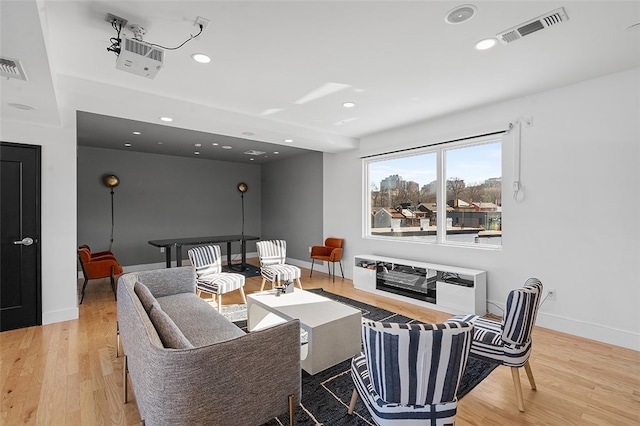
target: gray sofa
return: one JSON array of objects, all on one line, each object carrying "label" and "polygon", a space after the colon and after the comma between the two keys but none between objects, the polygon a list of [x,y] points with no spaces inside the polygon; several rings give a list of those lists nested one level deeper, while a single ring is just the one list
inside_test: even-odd
[{"label": "gray sofa", "polygon": [[117,316],[121,344],[125,357],[124,382],[126,403],[127,369],[142,420],[147,426],[164,425],[260,425],[279,415],[292,411],[301,398],[300,343],[300,323],[296,320],[255,332],[246,333],[229,321],[195,294],[195,275],[191,266],[125,274],[118,279]]}]

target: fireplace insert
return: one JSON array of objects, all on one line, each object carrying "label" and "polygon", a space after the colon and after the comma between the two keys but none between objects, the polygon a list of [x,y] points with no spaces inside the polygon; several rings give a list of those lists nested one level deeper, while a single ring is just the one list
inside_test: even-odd
[{"label": "fireplace insert", "polygon": [[432,303],[436,303],[436,287],[437,271],[432,269],[420,268],[404,265],[400,265],[389,262],[378,262],[376,272],[376,289],[391,292],[400,295]]}]

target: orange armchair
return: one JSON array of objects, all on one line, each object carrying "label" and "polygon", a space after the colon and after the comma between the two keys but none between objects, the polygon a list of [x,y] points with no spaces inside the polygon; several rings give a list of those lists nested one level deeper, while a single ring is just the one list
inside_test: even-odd
[{"label": "orange armchair", "polygon": [[335,264],[337,261],[340,265],[342,278],[344,278],[343,268],[341,263],[344,241],[344,239],[336,238],[327,238],[325,241],[323,246],[312,246],[311,253],[312,264],[310,276],[311,277],[313,272],[313,268],[315,260],[326,261],[330,275],[332,275],[331,264],[333,264],[333,282],[335,282]]},{"label": "orange armchair", "polygon": [[84,277],[84,281],[82,289],[82,294],[80,304],[82,304],[84,297],[87,284],[90,279],[110,278],[110,284],[115,297],[116,294],[115,285],[115,275],[123,274],[123,270],[118,262],[113,256],[105,255],[93,258],[89,249],[85,247],[81,247],[78,251],[78,255]]}]

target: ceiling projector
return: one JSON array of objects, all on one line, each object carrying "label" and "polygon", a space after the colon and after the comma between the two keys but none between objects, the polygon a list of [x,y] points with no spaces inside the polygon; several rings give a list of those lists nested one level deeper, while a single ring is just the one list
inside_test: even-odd
[{"label": "ceiling projector", "polygon": [[151,79],[155,78],[159,70],[163,67],[164,59],[164,50],[137,39],[128,38],[122,35],[122,41],[120,45],[120,51],[116,63],[116,68],[128,72]]}]

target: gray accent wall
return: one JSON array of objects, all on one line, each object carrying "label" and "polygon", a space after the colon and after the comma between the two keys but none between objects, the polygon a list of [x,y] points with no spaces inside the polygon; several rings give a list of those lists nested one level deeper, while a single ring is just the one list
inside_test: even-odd
[{"label": "gray accent wall", "polygon": [[309,247],[323,243],[323,154],[319,151],[276,162],[262,165],[262,239],[283,239],[287,241],[287,257],[304,261],[309,261]]},{"label": "gray accent wall", "polygon": [[[255,165],[124,151],[78,146],[77,155],[77,245],[87,244],[95,251],[108,250],[111,230],[111,212],[110,189],[103,184],[102,177],[106,174],[114,174],[120,178],[120,184],[114,190],[114,240],[112,249],[122,266],[159,263],[165,261],[165,255],[159,249],[148,244],[148,240],[201,236],[240,234],[242,230],[241,195],[236,186],[241,181],[248,183],[249,190],[245,195],[245,234],[262,236],[261,219],[261,165]],[[318,209],[316,225],[322,227],[322,210]],[[232,246],[232,253],[240,253],[239,242]],[[248,252],[255,252],[255,243],[248,243]],[[322,188],[322,177],[321,173],[316,176]],[[226,244],[222,244],[221,248],[226,254]],[[183,250],[183,259],[188,254]]]}]

